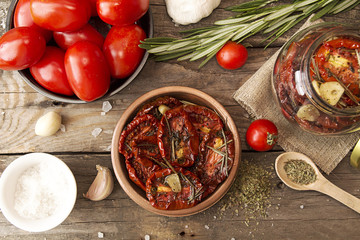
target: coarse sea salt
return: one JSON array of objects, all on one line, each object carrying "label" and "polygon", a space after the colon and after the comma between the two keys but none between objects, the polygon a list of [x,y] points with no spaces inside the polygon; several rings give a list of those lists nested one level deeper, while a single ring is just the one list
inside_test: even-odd
[{"label": "coarse sea salt", "polygon": [[53,215],[64,210],[63,209],[64,203],[69,201],[68,190],[70,188],[70,184],[65,177],[65,173],[55,164],[51,164],[45,161],[40,163],[25,170],[20,176],[17,182],[14,198],[14,207],[20,216],[30,219],[42,219]]},{"label": "coarse sea salt", "polygon": [[112,108],[112,106],[109,101],[104,101],[102,107],[102,111],[106,113],[110,111]]},{"label": "coarse sea salt", "polygon": [[100,128],[95,128],[92,132],[92,136],[94,137],[98,137],[102,131],[102,129]]}]

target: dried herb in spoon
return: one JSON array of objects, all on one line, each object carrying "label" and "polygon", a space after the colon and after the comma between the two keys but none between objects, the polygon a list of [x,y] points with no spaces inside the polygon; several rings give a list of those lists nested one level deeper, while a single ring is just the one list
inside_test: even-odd
[{"label": "dried herb in spoon", "polygon": [[288,177],[292,182],[303,185],[307,185],[316,181],[317,177],[316,173],[311,165],[302,160],[297,160],[293,159],[295,160],[290,160],[285,163],[284,168],[285,171]]}]

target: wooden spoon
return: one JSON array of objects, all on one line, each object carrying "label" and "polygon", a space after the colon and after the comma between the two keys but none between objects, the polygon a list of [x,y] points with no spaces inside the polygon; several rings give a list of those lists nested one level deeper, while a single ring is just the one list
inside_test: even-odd
[{"label": "wooden spoon", "polygon": [[[278,156],[275,163],[275,167],[277,174],[282,181],[289,187],[296,190],[314,190],[325,194],[333,198],[347,206],[360,214],[360,199],[359,199],[336,186],[326,179],[320,172],[312,160],[303,154],[295,152],[288,152],[282,154]],[[303,185],[295,183],[289,179],[284,169],[284,164],[290,160],[303,160],[312,166],[317,176],[317,180],[313,183],[307,185]]]}]

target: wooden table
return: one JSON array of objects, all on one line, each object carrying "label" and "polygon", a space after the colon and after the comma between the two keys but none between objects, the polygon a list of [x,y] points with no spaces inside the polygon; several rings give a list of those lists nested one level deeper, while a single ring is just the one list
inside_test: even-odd
[{"label": "wooden table", "polygon": [[[17,157],[30,152],[45,152],[54,154],[66,162],[74,173],[78,186],[78,195],[75,207],[66,221],[54,229],[43,233],[28,233],[13,226],[0,213],[0,235],[7,239],[98,239],[98,233],[104,233],[104,239],[144,239],[148,236],[155,239],[359,239],[360,215],[332,199],[317,192],[300,192],[275,186],[280,182],[273,169],[271,181],[274,185],[271,197],[271,206],[267,211],[268,217],[260,217],[246,222],[245,211],[234,205],[223,212],[222,208],[229,200],[227,196],[210,209],[191,217],[173,218],[155,215],[141,208],[128,197],[117,182],[113,192],[106,200],[94,202],[84,199],[81,194],[86,192],[96,174],[95,164],[99,164],[111,167],[110,146],[114,127],[124,111],[135,99],[149,91],[160,87],[176,85],[187,86],[202,90],[215,98],[226,107],[236,122],[241,139],[242,159],[259,164],[265,168],[273,166],[275,158],[283,151],[279,146],[267,153],[254,152],[247,145],[244,138],[245,132],[251,121],[246,111],[235,102],[232,95],[285,41],[288,36],[296,30],[294,29],[277,41],[271,47],[264,50],[262,40],[264,36],[257,35],[246,41],[254,47],[249,49],[249,57],[245,66],[236,71],[226,71],[219,67],[213,58],[204,68],[198,69],[199,62],[178,62],[174,61],[160,62],[149,60],[140,74],[128,87],[108,100],[113,108],[105,116],[101,115],[103,101],[85,104],[67,104],[54,101],[39,94],[23,82],[16,72],[1,71],[0,94],[0,173]],[[208,25],[215,21],[231,15],[223,8],[244,1],[240,0],[224,0],[211,16],[192,26],[176,27],[167,14],[164,0],[150,0],[153,15],[155,36],[179,36],[178,31]],[[360,172],[349,165],[349,154],[327,178],[337,185],[355,196],[360,197]],[[35,136],[34,127],[38,117],[51,110],[55,110],[61,113],[66,130],[49,137]],[[331,18],[326,16],[325,20],[351,23],[357,20],[360,13],[360,6],[351,11]],[[11,0],[1,0],[0,5],[1,26],[0,33],[4,33],[5,14]],[[95,137],[91,133],[96,127],[103,130],[99,136]]]}]

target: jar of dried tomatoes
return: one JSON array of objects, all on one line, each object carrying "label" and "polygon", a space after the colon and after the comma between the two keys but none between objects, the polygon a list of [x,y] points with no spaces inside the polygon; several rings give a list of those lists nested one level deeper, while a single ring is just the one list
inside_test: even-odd
[{"label": "jar of dried tomatoes", "polygon": [[310,27],[301,31],[292,37],[282,48],[275,63],[272,77],[273,89],[284,116],[289,120],[309,132],[322,135],[335,135],[353,132],[360,129],[360,38],[359,29],[337,23],[321,23]]}]

